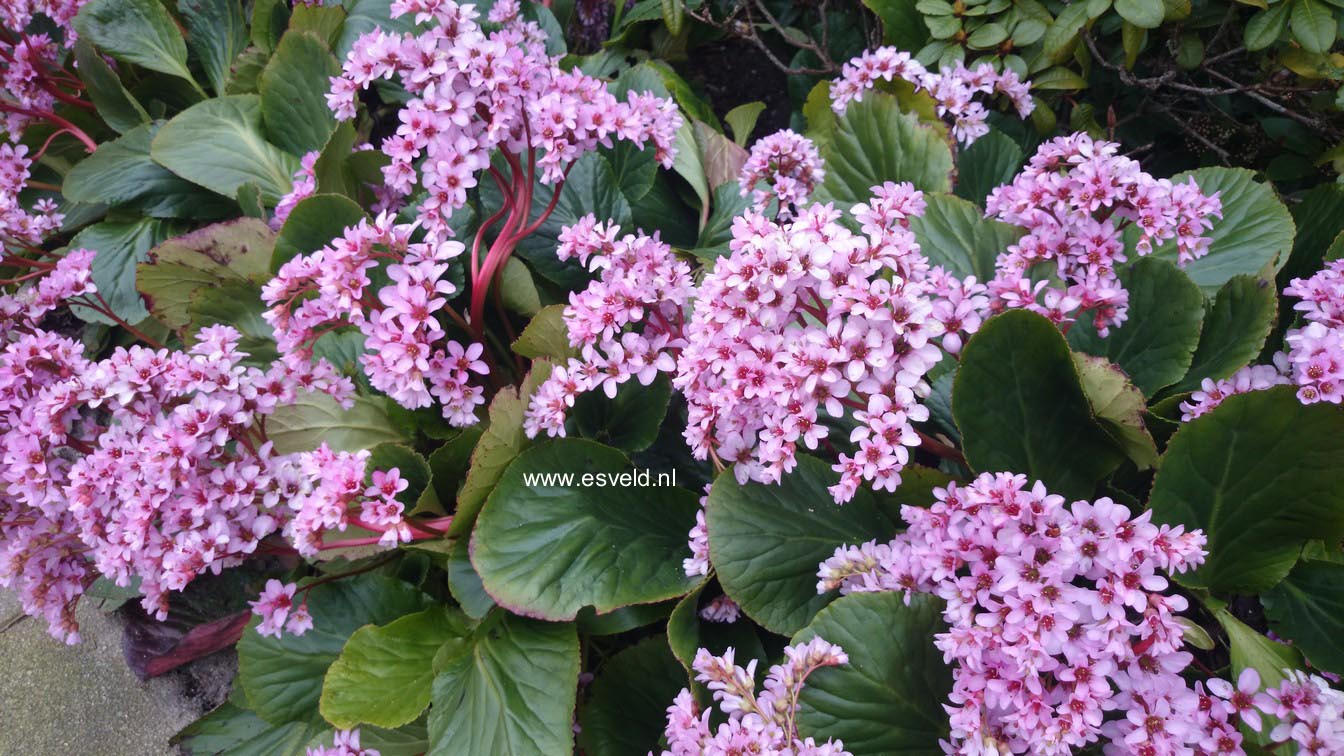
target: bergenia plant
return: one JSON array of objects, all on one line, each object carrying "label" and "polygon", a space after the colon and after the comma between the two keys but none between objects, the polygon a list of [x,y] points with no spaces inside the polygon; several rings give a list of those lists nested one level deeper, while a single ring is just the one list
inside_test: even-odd
[{"label": "bergenia plant", "polygon": [[[892,8],[688,3],[195,0],[40,1],[0,7],[0,581],[58,642],[76,643],[89,612],[118,606],[132,669],[151,678],[233,647],[232,692],[172,740],[186,753],[326,756],[623,754],[1344,754],[1344,261],[1344,192],[1303,177],[1301,149],[1263,173],[1176,157],[1155,119],[1120,107],[1177,79],[1105,55],[1092,39],[1107,10],[920,2],[923,27]],[[1287,49],[1255,93],[1313,92],[1330,59]],[[1133,2],[1122,10],[1127,52],[1162,21]],[[1328,115],[1279,114],[1334,139]],[[1195,57],[1198,26],[1165,39]],[[1311,15],[1295,0],[1291,20],[1300,38]],[[1082,75],[1116,79],[1080,95]]]}]

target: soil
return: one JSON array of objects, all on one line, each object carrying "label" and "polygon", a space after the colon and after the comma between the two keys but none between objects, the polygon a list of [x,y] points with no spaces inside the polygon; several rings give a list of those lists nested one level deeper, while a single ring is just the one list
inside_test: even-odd
[{"label": "soil", "polygon": [[720,117],[739,105],[757,101],[765,103],[766,108],[759,118],[753,134],[764,135],[789,127],[791,110],[787,78],[784,73],[770,63],[756,47],[743,40],[730,39],[698,46],[690,52],[690,59],[678,65],[680,71],[696,89],[708,99],[716,115]]}]

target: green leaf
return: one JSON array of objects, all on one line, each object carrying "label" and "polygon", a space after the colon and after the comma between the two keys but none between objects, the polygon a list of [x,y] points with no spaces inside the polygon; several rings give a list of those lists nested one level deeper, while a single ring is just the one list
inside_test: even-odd
[{"label": "green leaf", "polygon": [[1105,357],[1122,369],[1147,398],[1181,379],[1188,371],[1200,340],[1204,298],[1199,288],[1188,277],[1169,262],[1152,258],[1141,258],[1133,264],[1117,271],[1121,283],[1129,294],[1128,319],[1106,337],[1099,336],[1092,319],[1086,316],[1075,323],[1067,335],[1070,345],[1089,354]]},{"label": "green leaf", "polygon": [[962,151],[959,157],[955,192],[958,196],[981,205],[994,188],[1009,183],[1025,162],[1025,153],[1015,141],[1000,131],[992,130]]},{"label": "green leaf", "polygon": [[1300,655],[1291,647],[1271,640],[1239,620],[1225,609],[1218,609],[1213,613],[1228,635],[1232,673],[1234,681],[1245,668],[1252,668],[1259,672],[1262,688],[1274,688],[1286,678],[1285,670],[1300,669],[1302,664]]},{"label": "green leaf", "polygon": [[366,485],[372,485],[371,476],[374,470],[386,470],[397,468],[400,476],[409,485],[395,497],[410,515],[428,510],[442,513],[431,479],[430,466],[424,457],[405,444],[386,442],[372,448],[367,466]]},{"label": "green leaf", "polygon": [[289,24],[290,14],[288,3],[283,0],[254,0],[252,4],[252,13],[250,27],[250,35],[253,45],[268,54],[273,52],[280,38]]},{"label": "green leaf", "polygon": [[[712,563],[725,592],[737,602],[748,616],[774,633],[790,634],[805,626],[820,609],[836,598],[837,592],[817,594],[817,566],[841,546],[876,539],[887,540],[903,526],[895,506],[884,507],[870,490],[861,487],[852,501],[839,506],[826,488],[839,480],[828,464],[811,456],[799,455],[797,467],[778,484],[738,483],[732,471],[719,475],[711,491],[706,515]],[[900,501],[901,489],[891,499]]]},{"label": "green leaf", "polygon": [[341,30],[345,22],[346,10],[339,5],[326,6],[297,4],[293,9],[289,29],[313,33],[329,48],[337,44]]},{"label": "green leaf", "polygon": [[618,141],[609,149],[599,150],[612,169],[612,173],[628,203],[633,204],[638,202],[650,192],[655,182],[659,166],[654,149],[640,149],[630,142]]},{"label": "green leaf", "polygon": [[1123,458],[1112,439],[1096,420],[1085,395],[1065,339],[1048,319],[1024,310],[1012,310],[988,320],[966,344],[953,388],[953,413],[963,436],[963,450],[972,469],[978,472],[1013,471],[1043,482],[1052,493],[1073,497],[1091,498],[1097,482],[1114,470]]},{"label": "green leaf", "polygon": [[238,678],[250,703],[263,719],[273,724],[295,721],[309,721],[317,715],[324,677],[352,634],[362,626],[388,624],[405,615],[429,608],[430,598],[408,583],[379,574],[365,574],[313,587],[307,596],[308,608],[315,626],[299,637],[286,632],[279,638],[262,636],[255,630],[258,620],[253,620],[237,645],[239,662]]},{"label": "green leaf", "polygon": [[1287,29],[1290,11],[1293,5],[1291,2],[1280,2],[1264,10],[1254,13],[1246,23],[1243,36],[1246,48],[1251,52],[1266,49],[1280,40]]},{"label": "green leaf", "polygon": [[1277,299],[1274,285],[1257,276],[1241,275],[1231,279],[1221,288],[1204,318],[1198,346],[1186,377],[1166,393],[1173,394],[1196,390],[1204,378],[1220,379],[1226,378],[1253,361],[1262,349],[1275,321]]},{"label": "green leaf", "polygon": [[297,257],[309,254],[328,245],[331,241],[343,235],[346,228],[356,226],[367,217],[361,207],[347,197],[336,194],[316,194],[302,200],[293,208],[282,226],[276,239],[274,255],[270,264],[271,272],[277,272],[287,262]]},{"label": "green leaf", "polygon": [[751,198],[742,196],[739,185],[735,182],[722,184],[714,189],[711,202],[711,212],[705,225],[700,231],[696,246],[690,253],[709,262],[730,253],[729,244],[732,238],[732,224],[735,218],[741,215],[751,204]]},{"label": "green leaf", "polygon": [[245,183],[256,182],[266,199],[273,203],[290,190],[293,176],[299,166],[298,159],[266,141],[261,130],[261,101],[257,95],[231,95],[205,101],[189,108],[176,116],[161,128],[151,144],[151,155],[154,160],[183,178],[232,198]]},{"label": "green leaf", "polygon": [[138,101],[125,89],[117,75],[87,39],[81,38],[75,42],[74,51],[78,74],[85,85],[85,91],[99,114],[107,124],[119,133],[124,133],[149,122],[150,118]]},{"label": "green leaf", "polygon": [[224,96],[232,62],[247,45],[249,38],[243,11],[239,0],[178,0],[177,6],[187,26],[187,46],[199,62],[216,94]]},{"label": "green leaf", "polygon": [[432,665],[437,652],[449,640],[467,638],[471,633],[470,622],[462,613],[443,606],[434,606],[423,611],[403,616],[383,626],[366,625],[353,633],[326,673],[321,691],[320,710],[323,718],[339,729],[351,729],[363,724],[395,729],[414,720],[429,706],[434,673]]},{"label": "green leaf", "polygon": [[[552,282],[570,288],[582,287],[588,280],[588,273],[580,266],[563,262],[555,256],[559,233],[564,226],[571,225],[589,213],[628,228],[631,221],[630,205],[621,191],[621,187],[610,165],[601,155],[589,153],[574,163],[560,193],[555,209],[537,231],[524,239],[517,248],[519,255],[526,259],[535,274]],[[552,187],[538,187],[534,203],[543,206],[551,199]],[[497,208],[501,205],[496,201],[492,208]],[[534,215],[539,215],[539,208],[535,208]]]},{"label": "green leaf", "polygon": [[457,511],[447,530],[449,537],[458,537],[470,532],[477,514],[511,462],[533,442],[525,436],[522,428],[524,415],[532,395],[550,372],[549,363],[539,360],[533,363],[533,369],[521,388],[505,387],[498,392],[492,400],[488,410],[488,425],[472,451],[469,467],[461,488],[457,493]]},{"label": "green leaf", "polygon": [[521,260],[512,257],[507,260],[500,274],[500,292],[502,304],[510,311],[529,317],[535,315],[541,308],[541,298],[528,267]]},{"label": "green leaf", "polygon": [[1064,63],[1073,53],[1081,32],[1090,19],[1086,2],[1077,2],[1064,7],[1046,31],[1040,42],[1043,56],[1051,63],[1057,64]]},{"label": "green leaf", "polygon": [[1285,579],[1261,597],[1266,613],[1274,633],[1293,642],[1317,668],[1337,673],[1344,669],[1344,563],[1316,560],[1304,560],[1297,563]]},{"label": "green leaf", "polygon": [[724,115],[724,120],[732,131],[734,140],[739,146],[746,147],[760,116],[767,107],[763,102],[756,101],[742,104],[734,108]]},{"label": "green leaf", "polygon": [[1084,390],[1098,422],[1141,472],[1155,467],[1158,461],[1158,452],[1154,440],[1145,427],[1144,418],[1147,408],[1142,392],[1129,381],[1125,372],[1103,357],[1075,353],[1074,358]]},{"label": "green leaf", "polygon": [[543,307],[531,319],[523,331],[513,343],[512,348],[515,353],[528,358],[548,357],[558,360],[564,360],[578,355],[577,349],[569,345],[568,328],[563,319],[564,305],[557,304]]},{"label": "green leaf", "polygon": [[346,410],[325,393],[300,393],[293,404],[279,406],[268,420],[268,435],[278,453],[312,451],[324,442],[334,451],[356,451],[372,448],[383,442],[403,443],[408,440],[392,422],[382,398],[355,397],[353,406]]},{"label": "green leaf", "polygon": [[863,0],[863,5],[873,11],[882,21],[883,42],[903,50],[916,50],[928,40],[927,29],[923,17],[916,8],[914,0]]},{"label": "green leaf", "polygon": [[336,120],[324,97],[330,88],[329,78],[340,73],[340,64],[328,49],[324,40],[309,32],[289,31],[283,37],[260,77],[259,86],[265,133],[269,141],[295,155],[321,150],[336,127]]},{"label": "green leaf", "polygon": [[650,745],[658,742],[666,723],[666,708],[688,683],[686,673],[672,654],[665,635],[656,635],[624,649],[607,660],[599,669],[582,710],[578,745],[587,756],[637,756],[648,753]]},{"label": "green leaf", "polygon": [[214,224],[166,241],[150,250],[145,261],[137,267],[137,287],[151,315],[162,324],[173,330],[184,329],[190,322],[189,306],[197,290],[231,283],[259,286],[269,279],[268,264],[275,235],[264,223],[256,219],[246,218]]},{"label": "green leaf", "polygon": [[1292,6],[1290,22],[1293,35],[1306,51],[1314,53],[1327,53],[1336,39],[1338,23],[1328,6],[1318,0],[1291,0]]},{"label": "green leaf", "polygon": [[203,328],[215,325],[225,325],[236,329],[241,335],[238,346],[239,351],[247,355],[243,363],[267,369],[279,356],[275,344],[273,327],[262,317],[266,309],[262,301],[260,288],[251,283],[230,283],[198,288],[191,293],[188,303],[189,324],[183,335],[188,345],[194,343],[194,335]]},{"label": "green leaf", "polygon": [[649,386],[643,386],[636,380],[629,380],[618,388],[615,397],[609,398],[599,391],[590,391],[578,397],[570,414],[578,435],[630,452],[642,451],[652,445],[658,436],[659,429],[666,414],[672,393],[671,383],[666,375],[659,374]]},{"label": "green leaf", "polygon": [[1281,386],[1226,398],[1216,409],[1183,425],[1170,440],[1153,487],[1149,505],[1156,521],[1202,529],[1208,538],[1208,558],[1198,570],[1178,577],[1181,583],[1214,591],[1253,594],[1270,589],[1289,572],[1305,542],[1312,539],[1339,540],[1344,534],[1344,465],[1338,464],[1344,451],[1344,414],[1329,404],[1301,405],[1290,386]]},{"label": "green leaf", "polygon": [[434,681],[429,721],[431,749],[428,756],[457,756],[461,754],[498,754],[512,756],[548,756],[571,752],[573,745],[572,725],[580,660],[578,639],[572,623],[557,624],[540,622],[498,612],[481,624],[467,645],[446,662]]},{"label": "green leaf", "polygon": [[[673,654],[686,673],[690,673],[698,649],[704,648],[716,655],[720,655],[729,649],[734,649],[738,663],[744,667],[753,658],[766,665],[768,655],[751,622],[741,621],[730,623],[710,622],[699,617],[700,601],[706,583],[702,584],[679,601],[668,619],[668,644]],[[701,683],[693,682],[692,689],[697,699],[703,702],[709,700],[708,690]]]},{"label": "green leaf", "polygon": [[798,734],[821,741],[829,737],[844,741],[845,749],[856,756],[870,754],[941,755],[939,740],[948,737],[948,719],[943,707],[952,688],[951,672],[934,644],[934,635],[946,629],[941,617],[942,602],[929,596],[915,595],[907,606],[900,592],[856,593],[842,597],[818,613],[811,623],[791,640],[796,644],[819,637],[840,646],[849,658],[848,664],[815,670],[804,682],[797,718]]},{"label": "green leaf", "polygon": [[[622,452],[588,441],[564,438],[529,449],[510,464],[481,511],[472,536],[471,557],[487,592],[501,605],[518,614],[551,620],[572,620],[583,607],[592,605],[600,612],[631,605],[659,601],[685,594],[694,586],[680,566],[686,550],[686,534],[695,523],[696,495],[687,490],[636,480],[617,480],[615,476],[634,472]],[[605,476],[594,485],[584,483],[586,476]],[[551,474],[572,475],[572,480],[551,479]]]},{"label": "green leaf", "polygon": [[1124,19],[1135,26],[1144,29],[1152,29],[1160,26],[1164,18],[1166,10],[1163,0],[1115,0],[1114,6],[1117,13]]},{"label": "green leaf", "polygon": [[478,620],[484,618],[496,604],[486,592],[469,558],[469,539],[461,538],[454,542],[450,552],[448,567],[448,585],[451,594],[468,616]]},{"label": "green leaf", "polygon": [[599,613],[591,607],[587,607],[580,611],[576,618],[577,627],[581,634],[589,636],[607,636],[619,634],[667,620],[680,598],[651,604],[640,604],[620,608],[609,612]]},{"label": "green leaf", "polygon": [[1031,83],[1032,89],[1045,91],[1058,90],[1074,90],[1085,89],[1088,85],[1087,80],[1067,67],[1061,66],[1055,66],[1032,76]]},{"label": "green leaf", "polygon": [[178,77],[188,82],[204,96],[187,67],[187,45],[169,13],[158,0],[92,0],[81,8],[73,23],[80,37],[87,39],[103,52],[119,60]]},{"label": "green leaf", "polygon": [[[1254,172],[1247,169],[1214,167],[1198,169],[1171,177],[1173,182],[1182,183],[1192,176],[1204,194],[1220,193],[1223,217],[1215,220],[1209,235],[1213,241],[1207,255],[1183,266],[1185,273],[1210,296],[1235,275],[1257,274],[1268,265],[1276,269],[1286,264],[1296,230],[1291,216],[1270,185],[1256,181]],[[1175,262],[1177,254],[1174,243],[1154,249],[1153,256]]]},{"label": "green leaf", "polygon": [[173,737],[171,744],[179,746],[183,752],[192,756],[301,756],[310,740],[327,728],[320,720],[301,721],[270,724],[245,707],[245,697],[235,694],[218,707],[181,730]]},{"label": "green leaf", "polygon": [[943,135],[939,130],[924,123],[915,115],[901,112],[896,97],[874,91],[860,102],[852,103],[838,119],[821,152],[826,168],[826,176],[817,193],[818,201],[834,201],[844,209],[870,198],[871,188],[887,181],[899,182],[908,181],[926,192],[951,190],[952,156]]},{"label": "green leaf", "polygon": [[985,218],[982,210],[970,201],[948,194],[934,193],[926,195],[927,208],[923,215],[911,218],[910,228],[920,245],[921,250],[934,265],[940,265],[955,275],[964,277],[974,275],[979,281],[989,281],[995,276],[995,259],[1024,233],[1018,227]]},{"label": "green leaf", "polygon": [[237,205],[227,198],[204,191],[195,185],[178,177],[152,160],[150,156],[151,140],[159,128],[159,124],[142,124],[129,130],[118,139],[102,143],[96,152],[75,165],[65,176],[61,193],[71,202],[98,203],[130,209],[151,217],[205,219],[224,216],[237,211]]},{"label": "green leaf", "polygon": [[[151,248],[173,235],[181,226],[169,221],[143,218],[135,221],[104,221],[85,228],[70,241],[69,249],[89,248],[97,253],[91,265],[92,277],[98,292],[116,316],[125,322],[135,324],[146,318],[149,314],[136,288],[136,265],[145,260]],[[76,305],[71,307],[72,312],[85,321],[114,324],[110,318],[86,307]]]}]

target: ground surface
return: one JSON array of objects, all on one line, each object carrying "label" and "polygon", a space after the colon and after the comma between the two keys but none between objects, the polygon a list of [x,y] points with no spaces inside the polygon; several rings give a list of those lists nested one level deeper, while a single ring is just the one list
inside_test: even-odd
[{"label": "ground surface", "polygon": [[[0,633],[0,756],[158,756],[175,753],[168,741],[176,732],[201,714],[200,698],[187,695],[189,688],[181,675],[170,675],[143,682],[134,677],[123,659],[121,625],[117,619],[97,612],[88,601],[80,603],[79,618],[84,642],[70,648],[47,636],[43,623],[27,618]],[[0,590],[0,629],[20,612],[14,594]]]}]

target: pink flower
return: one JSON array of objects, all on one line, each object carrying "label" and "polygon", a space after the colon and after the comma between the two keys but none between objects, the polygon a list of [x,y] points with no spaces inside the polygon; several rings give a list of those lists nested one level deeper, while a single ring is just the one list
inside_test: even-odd
[{"label": "pink flower", "polygon": [[297,588],[297,584],[286,584],[271,578],[257,600],[249,603],[255,615],[262,619],[257,627],[257,632],[264,636],[280,637],[284,628],[294,635],[301,635],[312,627],[312,620],[304,606],[295,607],[293,601]]}]

